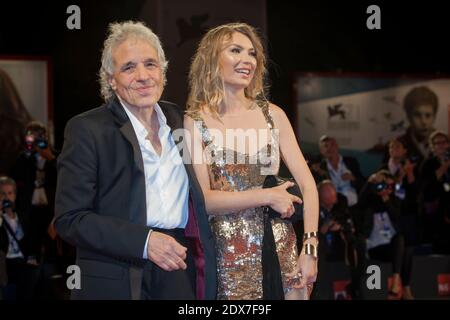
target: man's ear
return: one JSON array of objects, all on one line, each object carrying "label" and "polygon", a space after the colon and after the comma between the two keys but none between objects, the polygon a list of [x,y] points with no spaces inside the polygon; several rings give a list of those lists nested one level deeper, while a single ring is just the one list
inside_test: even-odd
[{"label": "man's ear", "polygon": [[115,91],[117,87],[117,84],[113,76],[109,76],[108,81],[108,82],[113,90]]}]

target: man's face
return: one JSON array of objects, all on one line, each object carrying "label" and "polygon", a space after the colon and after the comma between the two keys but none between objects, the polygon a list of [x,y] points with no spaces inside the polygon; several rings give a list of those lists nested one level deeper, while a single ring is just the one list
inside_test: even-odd
[{"label": "man's face", "polygon": [[335,139],[329,139],[320,143],[320,152],[325,158],[329,158],[337,154],[338,154],[338,147],[337,143]]},{"label": "man's face", "polygon": [[11,202],[15,203],[16,198],[16,194],[15,189],[13,185],[9,185],[5,184],[0,186],[0,201],[7,200],[11,201]]},{"label": "man's face", "polygon": [[414,133],[420,137],[425,138],[433,131],[433,124],[435,119],[435,115],[433,111],[433,107],[430,105],[421,105],[414,108],[410,117],[410,122]]},{"label": "man's face", "polygon": [[158,59],[157,51],[148,42],[135,38],[129,38],[116,47],[112,54],[114,63],[114,72],[111,79],[111,86],[118,96],[129,106],[139,108],[152,107],[158,102],[162,94],[164,85],[162,68]]}]

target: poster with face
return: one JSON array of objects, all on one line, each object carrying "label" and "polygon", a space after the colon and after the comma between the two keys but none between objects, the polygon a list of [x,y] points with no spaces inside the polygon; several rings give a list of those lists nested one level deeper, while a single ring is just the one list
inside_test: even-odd
[{"label": "poster with face", "polygon": [[294,84],[296,101],[297,121],[297,134],[301,139],[304,152],[308,154],[319,153],[318,141],[323,134],[336,138],[341,154],[355,156],[362,165],[363,172],[367,174],[380,165],[389,140],[395,137],[399,137],[406,141],[409,153],[425,157],[429,154],[428,137],[430,133],[437,129],[449,132],[450,79],[444,78],[416,77],[417,78],[388,75],[330,74],[308,74],[304,73],[297,76]]}]

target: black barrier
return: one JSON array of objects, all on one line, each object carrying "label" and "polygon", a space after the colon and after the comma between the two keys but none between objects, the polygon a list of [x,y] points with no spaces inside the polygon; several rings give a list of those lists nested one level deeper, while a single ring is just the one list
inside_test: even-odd
[{"label": "black barrier", "polygon": [[[414,256],[413,260],[411,280],[411,287],[413,294],[416,299],[450,299],[450,256],[440,255],[429,255],[425,256]],[[353,299],[351,293],[348,289],[351,279],[351,275],[350,268],[343,262],[326,262],[320,272],[319,280],[316,285],[314,299],[321,300],[349,300]],[[392,264],[374,260],[369,260],[367,264],[359,286],[362,300],[384,300],[388,299],[389,278],[392,277]],[[366,269],[371,266],[375,266],[379,267],[380,273],[380,288],[369,288],[367,282],[370,277],[374,275],[374,272]]]}]

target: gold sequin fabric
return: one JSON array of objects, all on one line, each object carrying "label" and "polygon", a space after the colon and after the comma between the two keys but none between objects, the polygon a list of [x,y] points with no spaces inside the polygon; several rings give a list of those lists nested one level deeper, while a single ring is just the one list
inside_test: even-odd
[{"label": "gold sequin fabric", "polygon": [[[222,215],[210,215],[210,223],[216,243],[218,287],[218,300],[251,300],[262,299],[263,295],[262,286],[262,259],[263,223],[264,213],[262,207],[258,207]],[[208,149],[207,158],[211,189],[217,190],[235,192],[262,188],[266,175],[278,173],[280,160],[278,142],[273,132],[271,142],[253,155],[242,154],[234,150],[218,147],[214,142],[202,118],[198,115],[193,117],[202,135],[204,147]],[[290,289],[285,275],[294,269],[297,259],[296,236],[292,225],[289,221],[281,219],[273,219],[272,226],[276,247],[282,273],[283,285],[286,294]],[[273,129],[273,121],[267,105],[261,107],[269,128]],[[241,158],[238,163],[229,160],[233,159]]]}]

